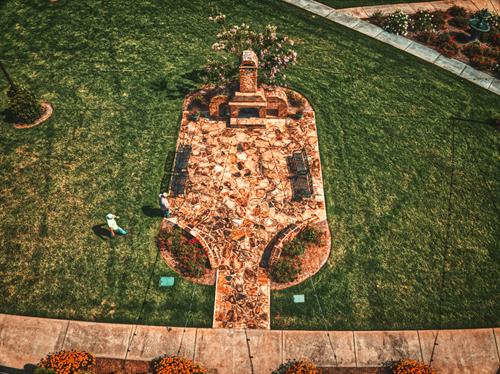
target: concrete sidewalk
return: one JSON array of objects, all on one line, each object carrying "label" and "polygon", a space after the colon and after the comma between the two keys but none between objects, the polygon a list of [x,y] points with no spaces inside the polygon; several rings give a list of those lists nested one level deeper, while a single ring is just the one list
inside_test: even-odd
[{"label": "concrete sidewalk", "polygon": [[495,374],[499,366],[499,356],[497,342],[500,337],[500,329],[443,330],[439,331],[426,330],[404,331],[299,331],[174,328],[169,327],[98,323],[48,319],[0,314],[0,367],[21,368],[28,363],[35,364],[49,352],[74,348],[86,350],[103,357],[149,360],[161,354],[179,354],[198,361],[208,368],[216,368],[219,374],[269,373],[289,358],[308,357],[320,367],[359,367],[378,366],[387,361],[409,358],[430,362],[433,350],[432,365],[442,373]]}]

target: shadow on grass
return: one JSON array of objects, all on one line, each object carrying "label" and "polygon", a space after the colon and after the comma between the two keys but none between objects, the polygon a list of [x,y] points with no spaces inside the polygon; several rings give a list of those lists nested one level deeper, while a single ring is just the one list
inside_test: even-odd
[{"label": "shadow on grass", "polygon": [[111,235],[109,230],[108,229],[106,224],[99,224],[93,226],[92,229],[95,235],[102,239],[103,240],[109,240],[111,239]]},{"label": "shadow on grass", "polygon": [[159,208],[152,207],[151,205],[147,205],[142,207],[142,212],[147,216],[151,218],[160,217],[162,218],[163,216],[162,210]]},{"label": "shadow on grass", "polygon": [[150,87],[151,89],[160,93],[166,93],[167,98],[172,99],[178,99],[183,98],[188,94],[200,88],[204,81],[203,78],[203,69],[194,69],[188,72],[171,77],[162,76],[157,78],[151,82]]},{"label": "shadow on grass", "polygon": [[35,365],[31,364],[25,364],[23,369],[9,367],[1,365],[0,366],[0,374],[29,374],[33,373],[36,367]]}]

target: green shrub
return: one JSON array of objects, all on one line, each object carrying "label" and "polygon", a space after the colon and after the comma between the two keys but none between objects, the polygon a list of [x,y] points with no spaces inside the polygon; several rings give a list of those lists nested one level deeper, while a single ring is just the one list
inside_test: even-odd
[{"label": "green shrub", "polygon": [[12,87],[11,85],[7,94],[9,101],[9,112],[15,122],[32,123],[41,116],[42,110],[40,105],[33,94],[29,90],[21,86]]},{"label": "green shrub", "polygon": [[405,35],[408,33],[409,21],[409,16],[406,14],[398,10],[391,14],[386,17],[382,25],[383,29],[388,32],[399,35]]},{"label": "green shrub", "polygon": [[286,283],[295,280],[300,273],[302,269],[302,265],[301,260],[297,257],[292,257],[282,256],[272,267],[270,273],[271,278],[275,281],[281,283]]},{"label": "green shrub", "polygon": [[452,57],[456,55],[458,53],[459,49],[451,35],[448,33],[443,33],[438,36],[436,42],[435,40],[435,44],[439,52],[444,55],[448,57]]},{"label": "green shrub", "polygon": [[446,12],[437,10],[431,13],[433,17],[433,23],[436,30],[438,30],[443,29],[446,23]]},{"label": "green shrub", "polygon": [[481,56],[483,53],[483,49],[480,43],[476,41],[477,42],[471,43],[463,47],[462,50],[463,54],[470,58],[473,58],[477,56]]},{"label": "green shrub", "polygon": [[467,10],[464,8],[456,5],[451,7],[448,10],[448,14],[455,17],[459,16],[464,17],[467,15]]},{"label": "green shrub", "polygon": [[371,23],[375,24],[376,25],[382,25],[386,17],[384,15],[381,11],[376,11],[378,12],[373,13],[369,19]]},{"label": "green shrub", "polygon": [[413,20],[412,25],[413,30],[417,32],[431,32],[436,31],[436,26],[434,23],[434,16],[428,11],[418,11],[413,15],[412,20]]},{"label": "green shrub", "polygon": [[321,235],[322,235],[321,231],[316,229],[312,227],[306,227],[298,236],[299,240],[308,243],[310,243],[318,245],[321,243]]},{"label": "green shrub", "polygon": [[432,45],[434,45],[437,40],[438,36],[435,32],[431,32],[423,31],[425,32],[421,32],[416,35],[416,39],[421,42],[425,44]]},{"label": "green shrub", "polygon": [[449,20],[448,22],[449,24],[458,28],[463,29],[468,25],[469,19],[463,16],[455,16],[455,17]]},{"label": "green shrub", "polygon": [[297,238],[294,239],[288,242],[283,246],[282,255],[292,257],[297,256],[301,256],[305,251],[305,246],[303,242]]}]

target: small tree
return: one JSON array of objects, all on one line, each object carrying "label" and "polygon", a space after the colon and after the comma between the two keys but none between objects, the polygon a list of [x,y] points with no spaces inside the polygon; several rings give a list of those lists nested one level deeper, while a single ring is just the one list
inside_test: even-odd
[{"label": "small tree", "polygon": [[244,23],[240,25],[226,25],[226,16],[221,13],[208,19],[219,25],[219,30],[216,36],[217,41],[212,45],[212,49],[217,55],[208,61],[206,67],[207,77],[210,83],[223,84],[237,80],[239,61],[241,54],[244,50],[251,49],[255,52],[259,59],[259,81],[272,85],[283,83],[286,79],[284,72],[290,66],[295,64],[297,59],[297,53],[293,48],[295,42],[287,36],[279,34],[275,25],[267,25],[262,33],[255,31],[248,25]]},{"label": "small tree", "polygon": [[9,110],[14,121],[18,122],[31,123],[41,116],[42,110],[40,105],[33,94],[26,88],[22,86],[16,85],[9,88],[7,94],[9,101]]}]

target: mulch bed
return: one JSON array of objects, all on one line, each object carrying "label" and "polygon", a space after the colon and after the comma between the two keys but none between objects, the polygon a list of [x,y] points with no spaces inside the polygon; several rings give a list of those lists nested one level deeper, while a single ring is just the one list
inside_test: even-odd
[{"label": "mulch bed", "polygon": [[39,105],[41,105],[42,111],[42,115],[34,122],[30,124],[25,124],[19,123],[13,126],[17,129],[26,129],[35,127],[41,124],[46,121],[52,116],[53,112],[53,108],[51,104],[47,102],[43,102]]},{"label": "mulch bed", "polygon": [[[149,361],[130,360],[96,357],[96,374],[150,374],[152,373]],[[319,368],[320,373],[325,374],[391,374],[391,369],[369,367],[369,368],[341,368]],[[208,371],[211,374],[216,374],[218,370],[212,369]]]}]

